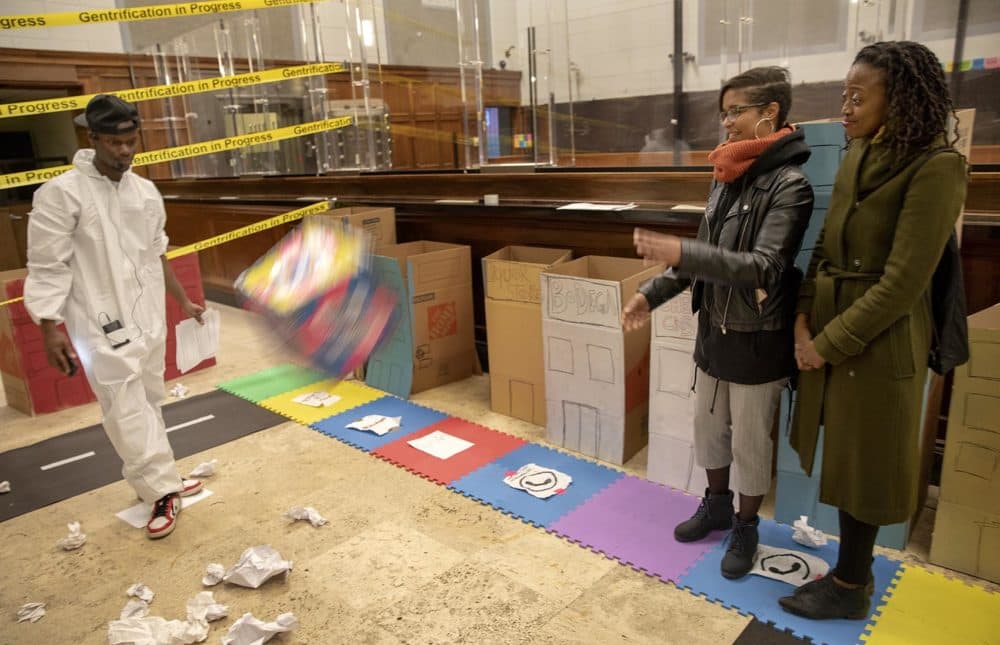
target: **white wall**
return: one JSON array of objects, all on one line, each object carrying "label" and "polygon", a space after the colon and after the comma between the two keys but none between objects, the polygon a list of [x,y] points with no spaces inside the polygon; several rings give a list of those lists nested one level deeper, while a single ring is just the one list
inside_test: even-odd
[{"label": "white wall", "polygon": [[[0,47],[55,50],[62,51],[83,51],[109,53],[120,53],[124,51],[120,27],[118,23],[98,23],[75,26],[5,30],[0,31]],[[72,11],[110,9],[115,8],[114,0],[3,0],[0,11],[8,15],[71,12]]]}]

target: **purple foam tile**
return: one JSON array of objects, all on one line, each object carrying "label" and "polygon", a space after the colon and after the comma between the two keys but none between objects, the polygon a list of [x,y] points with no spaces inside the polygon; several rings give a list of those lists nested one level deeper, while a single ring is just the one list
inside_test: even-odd
[{"label": "purple foam tile", "polygon": [[724,538],[724,532],[716,532],[704,540],[692,543],[678,543],[673,536],[674,527],[691,516],[698,507],[699,499],[649,481],[631,476],[621,478],[550,526],[550,531],[664,580],[676,581],[701,557]]}]

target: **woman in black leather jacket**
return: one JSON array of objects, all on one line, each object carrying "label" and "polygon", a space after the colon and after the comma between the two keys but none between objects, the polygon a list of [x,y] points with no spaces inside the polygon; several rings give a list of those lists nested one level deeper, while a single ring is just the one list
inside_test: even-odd
[{"label": "woman in black leather jacket", "polygon": [[[802,132],[785,121],[791,104],[791,87],[787,71],[779,67],[754,68],[727,81],[719,95],[720,117],[728,138],[710,154],[714,178],[705,213],[695,241],[636,229],[635,244],[639,256],[668,265],[668,271],[641,286],[623,310],[623,324],[627,329],[642,323],[652,310],[691,286],[693,308],[698,314],[698,332],[695,351],[695,457],[706,470],[709,486],[695,515],[675,527],[675,539],[684,542],[702,539],[714,530],[733,530],[720,570],[728,578],[740,578],[751,570],[758,545],[759,505],[770,487],[773,445],[770,434],[782,389],[796,370],[792,324],[801,274],[793,264],[813,209],[813,190],[798,166],[811,155]],[[735,512],[730,482],[730,466],[739,494],[739,513]]]}]

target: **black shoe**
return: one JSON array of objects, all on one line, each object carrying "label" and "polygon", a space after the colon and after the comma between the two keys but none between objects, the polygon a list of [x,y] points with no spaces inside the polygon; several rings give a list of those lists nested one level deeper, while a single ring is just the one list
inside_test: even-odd
[{"label": "black shoe", "polygon": [[874,590],[873,581],[869,581],[864,587],[846,588],[834,582],[832,572],[825,577],[802,586],[798,589],[794,595],[780,598],[779,603],[784,610],[796,615],[812,619],[842,619],[859,620],[868,618],[872,594]]},{"label": "black shoe", "polygon": [[727,530],[731,528],[734,511],[732,490],[722,494],[712,494],[707,488],[698,508],[692,517],[676,526],[674,530],[675,539],[680,542],[690,542],[702,539],[714,530]]},{"label": "black shoe", "polygon": [[722,560],[720,567],[722,575],[729,579],[738,579],[748,574],[752,569],[756,559],[759,536],[758,531],[759,517],[755,516],[753,520],[743,521],[736,515],[733,519],[733,527],[729,537],[729,541],[727,551]]}]

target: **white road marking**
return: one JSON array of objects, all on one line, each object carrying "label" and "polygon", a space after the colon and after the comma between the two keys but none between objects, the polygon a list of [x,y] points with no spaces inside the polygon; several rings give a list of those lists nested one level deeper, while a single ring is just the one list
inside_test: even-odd
[{"label": "white road marking", "polygon": [[202,417],[178,424],[167,428],[166,432],[170,432],[188,427],[197,424],[214,419],[216,415],[210,414]]},{"label": "white road marking", "polygon": [[94,456],[96,454],[93,450],[88,452],[84,453],[58,461],[47,464],[40,467],[41,471],[46,471],[58,467],[84,459]]}]

